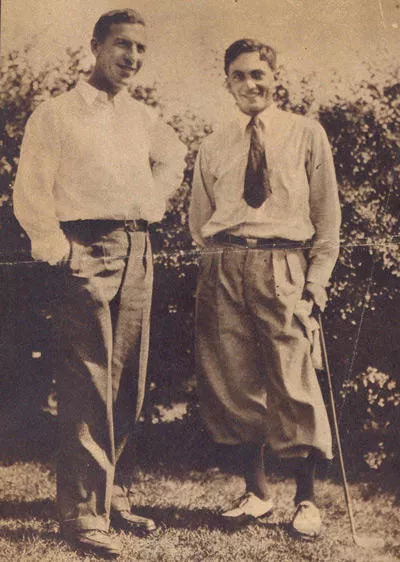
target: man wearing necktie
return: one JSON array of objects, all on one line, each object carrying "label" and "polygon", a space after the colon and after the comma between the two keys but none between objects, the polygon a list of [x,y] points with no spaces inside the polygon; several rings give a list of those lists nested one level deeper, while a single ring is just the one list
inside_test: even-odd
[{"label": "man wearing necktie", "polygon": [[222,514],[223,520],[234,526],[268,514],[273,507],[264,471],[264,446],[283,458],[295,458],[296,495],[291,529],[299,538],[312,539],[320,534],[321,519],[314,492],[314,476],[317,458],[331,459],[331,434],[327,415],[312,360],[312,309],[324,309],[326,302],[326,288],[338,255],[339,243],[340,209],[332,155],[326,135],[319,123],[308,118],[278,110],[273,101],[276,52],[270,47],[250,39],[242,39],[232,44],[225,53],[226,84],[238,107],[238,117],[209,136],[201,146],[196,163],[189,220],[192,237],[202,250],[198,277],[196,320],[196,354],[199,396],[202,414],[215,442],[242,446],[246,493]]},{"label": "man wearing necktie", "polygon": [[145,23],[138,11],[127,9],[107,12],[96,22],[91,43],[95,64],[88,81],[80,81],[75,88],[40,105],[31,116],[26,127],[14,191],[14,212],[30,238],[33,258],[49,263],[58,289],[53,301],[55,330],[60,347],[56,372],[60,442],[57,470],[57,502],[63,538],[78,548],[109,557],[118,556],[122,547],[119,540],[108,533],[110,520],[114,528],[145,532],[155,529],[154,521],[131,513],[130,495],[133,484],[133,460],[127,449],[143,403],[149,342],[149,320],[152,286],[152,259],[147,223],[161,219],[167,199],[181,183],[186,150],[169,127],[150,116],[145,106],[132,98],[126,88],[142,66],[147,44]]}]

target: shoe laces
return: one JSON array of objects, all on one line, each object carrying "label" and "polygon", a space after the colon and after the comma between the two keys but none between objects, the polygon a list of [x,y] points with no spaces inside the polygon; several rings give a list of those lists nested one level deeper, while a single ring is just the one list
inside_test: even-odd
[{"label": "shoe laces", "polygon": [[297,507],[297,511],[300,511],[306,509],[306,510],[312,508],[310,507],[315,507],[313,503],[312,502],[308,500],[303,500],[305,501],[300,502]]},{"label": "shoe laces", "polygon": [[250,498],[253,494],[251,492],[247,492],[241,496],[235,501],[234,500],[233,507],[235,508],[239,508],[243,506]]},{"label": "shoe laces", "polygon": [[93,529],[91,530],[83,531],[80,533],[84,536],[89,536],[87,537],[99,535],[109,538],[110,535],[109,534],[107,531],[98,529]]}]

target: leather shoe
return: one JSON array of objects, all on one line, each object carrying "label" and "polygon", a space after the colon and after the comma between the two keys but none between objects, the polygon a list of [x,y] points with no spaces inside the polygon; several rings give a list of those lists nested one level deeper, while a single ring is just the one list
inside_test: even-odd
[{"label": "leather shoe", "polygon": [[234,503],[233,507],[221,513],[222,520],[226,525],[237,527],[245,525],[262,517],[270,515],[273,509],[273,503],[271,499],[263,500],[250,491],[241,497]]},{"label": "leather shoe", "polygon": [[111,524],[115,529],[119,529],[127,531],[146,534],[150,533],[156,529],[156,523],[151,519],[147,518],[134,514],[127,510],[117,511],[113,510],[111,513]]},{"label": "leather shoe", "polygon": [[291,523],[291,532],[298,538],[311,541],[317,538],[321,533],[321,528],[322,524],[320,511],[316,505],[310,501],[306,500],[299,503]]},{"label": "leather shoe", "polygon": [[76,532],[73,534],[63,534],[64,540],[79,550],[99,555],[105,558],[116,558],[121,554],[122,548],[122,544],[118,538],[110,536],[106,531],[98,530],[85,530]]}]

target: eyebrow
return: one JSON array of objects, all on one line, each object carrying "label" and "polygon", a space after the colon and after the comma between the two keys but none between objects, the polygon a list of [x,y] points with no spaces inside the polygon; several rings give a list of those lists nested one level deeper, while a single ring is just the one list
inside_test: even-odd
[{"label": "eyebrow", "polygon": [[114,38],[114,42],[118,42],[120,41],[131,44],[132,43],[133,43],[146,49],[146,44],[141,41],[132,40],[131,38],[128,38],[124,36],[117,36]]},{"label": "eyebrow", "polygon": [[252,74],[257,73],[265,75],[266,73],[264,69],[261,69],[255,68],[247,71],[238,69],[236,69],[232,71],[232,75],[239,75]]}]

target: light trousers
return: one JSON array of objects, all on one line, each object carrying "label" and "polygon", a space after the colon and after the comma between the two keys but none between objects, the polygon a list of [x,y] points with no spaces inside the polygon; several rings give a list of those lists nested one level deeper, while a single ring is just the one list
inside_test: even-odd
[{"label": "light trousers", "polygon": [[143,403],[149,341],[149,320],[151,300],[152,274],[151,250],[147,234],[143,232],[133,232],[126,228],[86,229],[77,224],[64,230],[71,243],[70,265],[56,269],[55,274],[58,278],[58,295],[54,302],[54,325],[59,347],[56,376],[59,405],[59,422],[60,450],[57,469],[57,501],[61,526],[65,533],[92,529],[107,530],[109,526],[110,509],[130,509],[128,494],[132,483],[134,459],[122,454],[131,437]]},{"label": "light trousers", "polygon": [[227,444],[268,444],[279,456],[306,456],[312,447],[317,449],[323,457],[332,458],[331,434],[326,410],[315,371],[312,365],[309,342],[293,312],[303,290],[307,265],[304,251],[300,249],[248,249],[237,246],[228,246],[221,248],[209,248],[204,251],[200,265],[197,292],[196,325],[196,357],[200,406],[205,421],[215,441]]}]

